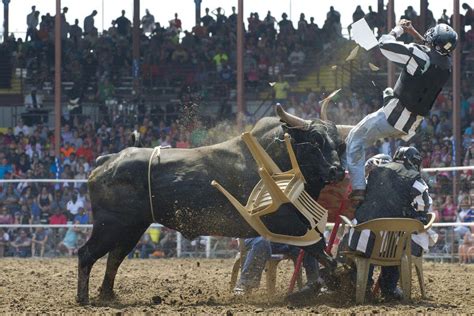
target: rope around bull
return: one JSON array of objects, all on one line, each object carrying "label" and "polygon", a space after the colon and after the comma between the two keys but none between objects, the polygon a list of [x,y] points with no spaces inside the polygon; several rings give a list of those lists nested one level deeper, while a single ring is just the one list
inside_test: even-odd
[{"label": "rope around bull", "polygon": [[158,146],[156,148],[155,146],[150,156],[148,166],[148,189],[149,193],[150,209],[153,222],[157,222],[154,216],[153,199],[151,185],[151,171],[152,161],[155,155],[157,154],[158,159],[160,159],[161,148],[162,147]]}]

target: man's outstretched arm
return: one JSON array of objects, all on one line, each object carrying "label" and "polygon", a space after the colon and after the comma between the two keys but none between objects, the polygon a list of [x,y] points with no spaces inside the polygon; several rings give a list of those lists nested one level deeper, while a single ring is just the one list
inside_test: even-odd
[{"label": "man's outstretched arm", "polygon": [[[382,36],[379,41],[379,48],[384,56],[391,61],[396,63],[401,66],[407,68],[407,72],[412,75],[423,73],[428,69],[429,63],[429,55],[415,44],[409,44],[407,45],[400,41],[395,40],[405,32],[405,28],[408,28],[407,24],[407,20],[401,20],[393,30],[388,34]],[[417,34],[418,32],[411,27]]]}]

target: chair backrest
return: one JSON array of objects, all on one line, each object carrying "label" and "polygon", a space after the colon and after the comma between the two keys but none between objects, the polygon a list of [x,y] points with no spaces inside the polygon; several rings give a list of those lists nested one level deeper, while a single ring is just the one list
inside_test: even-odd
[{"label": "chair backrest", "polygon": [[[292,168],[283,173],[259,143],[257,139],[249,133],[243,133],[242,138],[259,166],[258,170],[261,180],[256,184],[249,197],[245,206],[244,206],[218,183],[214,180],[210,183],[224,194],[249,224],[255,230],[262,236],[267,239],[274,242],[290,244],[298,246],[307,246],[318,242],[321,238],[321,232],[324,231],[327,220],[327,210],[317,203],[304,189],[306,180],[302,174],[292,147],[289,135],[285,133],[285,141]],[[309,227],[304,235],[296,236],[275,233],[269,230],[262,218],[279,210],[280,206],[287,203],[291,203],[309,223]]]},{"label": "chair backrest", "polygon": [[432,226],[434,222],[436,219],[436,214],[432,212],[429,212],[427,215],[428,222],[425,226],[424,224],[424,232],[428,231]]},{"label": "chair backrest", "polygon": [[416,232],[420,232],[424,231],[424,225],[419,221],[414,219],[400,218],[381,218],[368,221],[353,227],[356,231],[369,230],[375,235],[375,240],[372,252],[371,259],[374,260],[386,262],[400,260],[406,248],[408,252],[410,249],[410,245],[411,235]]}]

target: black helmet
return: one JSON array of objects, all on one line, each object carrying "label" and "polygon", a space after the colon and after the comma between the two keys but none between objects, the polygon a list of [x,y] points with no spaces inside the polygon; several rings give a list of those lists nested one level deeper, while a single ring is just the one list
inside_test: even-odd
[{"label": "black helmet", "polygon": [[418,171],[420,171],[420,168],[422,160],[421,154],[419,152],[415,147],[399,147],[395,153],[393,157],[393,161],[401,163],[403,163],[406,168]]},{"label": "black helmet", "polygon": [[431,45],[439,54],[446,55],[450,53],[455,49],[458,38],[458,35],[449,25],[441,23],[427,30],[424,35],[425,43]]},{"label": "black helmet", "polygon": [[388,155],[384,154],[377,154],[370,158],[366,161],[365,166],[366,168],[374,166],[378,166],[386,164],[390,162],[392,162],[392,158]]}]

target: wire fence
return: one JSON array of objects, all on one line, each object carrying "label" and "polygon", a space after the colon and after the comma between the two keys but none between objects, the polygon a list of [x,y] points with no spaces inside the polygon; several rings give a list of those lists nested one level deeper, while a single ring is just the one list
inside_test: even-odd
[{"label": "wire fence", "polygon": [[[15,240],[3,239],[0,243],[0,257],[46,257],[51,258],[75,255],[79,247],[86,242],[92,230],[92,224],[78,225],[71,224],[57,225],[29,224],[31,225],[3,224],[0,227],[0,233],[16,236]],[[134,249],[129,255],[129,258],[153,258],[157,259],[162,258],[182,257],[199,258],[232,258],[238,253],[237,239],[228,237],[201,236],[193,240],[187,240],[178,232],[170,230],[159,224],[152,224]],[[474,223],[435,223],[432,228],[438,235],[438,242],[424,255],[425,259],[440,262],[456,262],[460,260],[459,247],[463,245],[461,236],[470,228],[474,227]],[[326,235],[332,230],[333,224],[329,223],[326,228]],[[24,242],[15,244],[16,239],[20,238],[25,234]]]},{"label": "wire fence", "polygon": [[[474,190],[470,188],[471,180],[469,176],[474,168],[472,165],[463,167],[433,168],[423,169],[423,174],[433,193],[433,211],[437,214],[438,222],[434,223],[433,229],[438,235],[438,241],[423,257],[428,260],[453,262],[458,261],[470,262],[474,259],[474,213],[472,205]],[[54,257],[75,255],[79,247],[85,243],[90,235],[93,226],[90,222],[83,224],[74,224],[74,217],[68,216],[68,221],[61,224],[53,224],[32,219],[27,224],[20,220],[6,224],[0,224],[0,257],[9,256],[27,257],[34,256]],[[180,233],[167,228],[159,224],[152,224],[130,254],[129,258],[199,257],[208,258],[227,258],[234,257],[238,251],[238,244],[236,238],[203,236],[192,240],[185,239]],[[43,184],[47,183],[54,184],[56,189],[62,190],[69,187],[77,188],[77,184],[87,183],[86,179],[1,179],[0,187],[15,186],[24,188],[37,183]],[[444,221],[450,216],[446,206],[439,205],[438,200],[443,199],[452,194],[451,188],[453,179],[457,179],[462,190],[460,199],[469,204],[457,203],[454,217],[451,222]],[[451,180],[448,186],[439,185],[447,179],[438,179],[440,176]],[[333,224],[329,223],[326,228],[326,235],[331,231]],[[66,208],[59,211],[66,214],[70,211]],[[86,202],[86,213],[91,211]],[[84,199],[89,199],[86,192]]]}]

